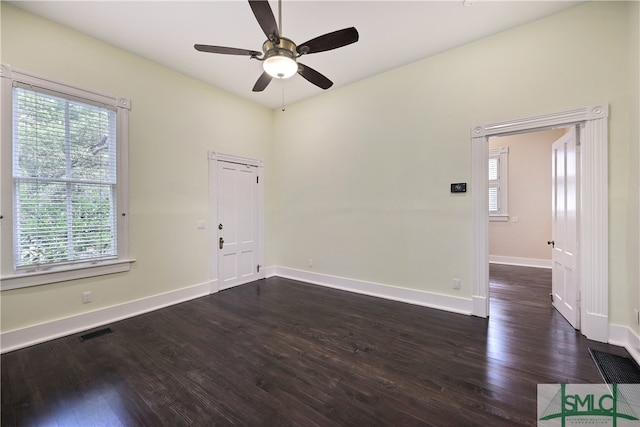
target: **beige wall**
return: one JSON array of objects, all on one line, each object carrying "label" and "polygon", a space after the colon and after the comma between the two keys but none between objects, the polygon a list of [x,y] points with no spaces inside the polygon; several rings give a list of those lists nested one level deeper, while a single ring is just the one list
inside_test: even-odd
[{"label": "beige wall", "polygon": [[511,220],[507,222],[489,222],[489,256],[515,257],[536,260],[551,260],[551,248],[545,243],[552,238],[551,229],[551,144],[566,132],[563,128],[494,138],[489,139],[489,148],[509,147],[508,162],[508,212]]},{"label": "beige wall", "polygon": [[[472,242],[470,194],[451,195],[450,183],[471,181],[470,128],[476,125],[570,109],[604,101],[611,105],[609,162],[610,230],[610,317],[612,322],[632,326],[631,308],[638,305],[638,143],[637,86],[638,6],[631,2],[590,2],[559,14],[289,106],[285,112],[270,111],[2,3],[2,62],[75,84],[131,98],[131,252],[138,260],[130,273],[4,292],[1,296],[3,332],[201,283],[207,281],[210,255],[206,235],[196,230],[195,223],[208,215],[206,149],[265,159],[267,265],[307,270],[307,259],[312,258],[315,272],[465,298],[471,298]],[[81,291],[93,291],[91,307],[79,304]],[[451,290],[451,277],[461,278],[462,290]]]},{"label": "beige wall", "polygon": [[[136,259],[131,272],[2,292],[1,297],[1,320],[3,332],[127,302],[208,282],[211,255],[206,231],[196,229],[197,220],[208,221],[208,171],[207,150],[263,159],[267,167],[266,183],[269,179],[269,166],[273,164],[271,137],[273,112],[98,41],[29,14],[2,2],[1,61],[21,69],[98,91],[130,98],[133,102],[130,117],[130,254]],[[92,291],[92,303],[83,305],[80,296],[83,291]],[[267,184],[267,200],[273,200]],[[11,185],[3,181],[2,192]],[[267,240],[272,236],[267,223]],[[251,123],[251,126],[238,126],[238,123]],[[3,223],[2,233],[7,232]]]},{"label": "beige wall", "polygon": [[[629,44],[629,92],[631,96],[630,122],[630,141],[635,142],[630,145],[628,164],[630,172],[630,192],[628,214],[627,218],[628,224],[628,238],[627,261],[630,266],[628,280],[627,311],[632,312],[633,308],[640,307],[640,256],[640,36],[640,2],[634,2],[630,5],[628,17],[630,33],[637,35]],[[631,319],[629,323],[636,335],[640,336],[640,326]],[[635,350],[640,353],[640,342]]]},{"label": "beige wall", "polygon": [[[629,128],[638,125],[638,117],[629,115],[638,94],[630,93],[629,49],[639,36],[629,26],[631,3],[591,2],[549,17],[287,107],[286,114],[275,114],[275,155],[278,159],[275,222],[277,236],[277,265],[470,299],[472,267],[471,195],[450,195],[450,182],[469,182],[471,174],[470,133],[472,126],[561,111],[605,101],[611,105],[610,130],[610,311],[611,321],[628,325],[631,316],[627,293],[629,274],[637,270],[637,259],[632,263],[628,256],[628,202],[638,198],[637,188],[630,188],[631,173],[636,176],[637,156],[630,160],[629,154],[639,142],[630,138]],[[452,290],[452,277],[461,278],[462,290]],[[309,257],[314,261],[312,269],[306,265]]]}]

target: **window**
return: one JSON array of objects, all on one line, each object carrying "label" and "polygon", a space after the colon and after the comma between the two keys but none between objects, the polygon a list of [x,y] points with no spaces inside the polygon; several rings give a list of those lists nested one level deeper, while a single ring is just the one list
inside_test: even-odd
[{"label": "window", "polygon": [[109,97],[44,79],[3,66],[3,87],[2,100],[3,140],[10,140],[11,144],[3,144],[2,169],[3,191],[8,181],[12,183],[11,199],[3,197],[3,249],[10,248],[11,260],[2,253],[2,290],[129,270],[126,218],[127,190],[127,173],[126,168],[128,100]]},{"label": "window", "polygon": [[488,170],[488,183],[489,213],[490,221],[508,221],[508,147],[489,149]]}]

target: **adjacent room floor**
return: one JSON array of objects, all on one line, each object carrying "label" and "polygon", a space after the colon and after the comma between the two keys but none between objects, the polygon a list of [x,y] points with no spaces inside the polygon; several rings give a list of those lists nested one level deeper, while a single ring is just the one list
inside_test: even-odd
[{"label": "adjacent room floor", "polygon": [[482,319],[315,286],[280,278],[270,278],[109,325],[113,332],[80,342],[79,334],[2,355],[2,426],[46,425],[51,426],[215,426],[495,426],[536,425],[536,392],[538,383],[594,383],[603,382],[586,348],[590,347],[626,356],[624,349],[586,340],[550,306],[550,270],[491,265],[491,318]]}]

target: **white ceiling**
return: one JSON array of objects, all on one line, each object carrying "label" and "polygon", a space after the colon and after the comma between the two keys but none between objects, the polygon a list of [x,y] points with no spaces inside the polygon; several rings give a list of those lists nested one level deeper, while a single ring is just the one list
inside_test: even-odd
[{"label": "white ceiling", "polygon": [[[234,47],[260,51],[265,38],[247,2],[243,0],[180,1],[10,1],[16,6],[86,34],[269,108],[278,108],[284,99],[289,104],[324,92],[297,75],[285,81],[274,80],[262,93],[253,93],[251,89],[262,71],[262,63],[245,57],[197,52],[193,47],[194,43]],[[299,61],[319,71],[335,83],[331,90],[419,60],[473,41],[564,10],[582,3],[577,1],[466,1],[382,1],[284,0],[283,5],[281,34],[299,44],[322,34],[355,25],[361,37],[357,43],[331,51],[303,56]],[[270,0],[271,7],[277,19],[277,1]]]}]

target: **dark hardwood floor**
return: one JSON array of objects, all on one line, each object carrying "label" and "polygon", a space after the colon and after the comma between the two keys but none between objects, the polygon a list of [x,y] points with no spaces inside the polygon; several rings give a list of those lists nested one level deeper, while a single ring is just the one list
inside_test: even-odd
[{"label": "dark hardwood floor", "polygon": [[550,270],[491,265],[491,318],[482,319],[349,293],[278,278],[267,279],[112,324],[112,333],[81,342],[79,334],[1,355],[2,426],[228,426],[505,426],[536,425],[537,383],[592,383],[603,382],[587,351],[588,346],[626,356],[625,349],[588,341],[562,318],[550,305]]}]

